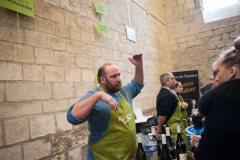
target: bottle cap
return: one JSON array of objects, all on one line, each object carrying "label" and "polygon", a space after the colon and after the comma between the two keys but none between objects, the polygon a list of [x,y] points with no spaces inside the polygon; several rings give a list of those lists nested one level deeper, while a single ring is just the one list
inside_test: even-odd
[{"label": "bottle cap", "polygon": [[177,133],[181,133],[180,126],[181,125],[177,124]]},{"label": "bottle cap", "polygon": [[152,135],[156,135],[155,132],[155,127],[153,126],[152,125],[151,130]]},{"label": "bottle cap", "polygon": [[170,131],[169,127],[166,127],[166,136],[170,136]]},{"label": "bottle cap", "polygon": [[162,134],[162,144],[166,144],[166,135],[164,134]]}]

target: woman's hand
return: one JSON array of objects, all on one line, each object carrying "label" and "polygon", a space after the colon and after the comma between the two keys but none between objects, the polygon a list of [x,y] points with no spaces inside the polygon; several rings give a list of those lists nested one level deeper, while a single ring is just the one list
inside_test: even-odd
[{"label": "woman's hand", "polygon": [[188,107],[188,103],[184,102],[183,102],[181,106],[182,106],[183,109],[187,109]]}]

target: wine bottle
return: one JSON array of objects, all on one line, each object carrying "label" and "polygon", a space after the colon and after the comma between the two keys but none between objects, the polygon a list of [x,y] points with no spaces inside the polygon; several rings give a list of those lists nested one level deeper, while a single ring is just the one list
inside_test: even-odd
[{"label": "wine bottle", "polygon": [[166,130],[165,130],[167,126],[165,125],[163,125],[162,130],[162,134],[166,134]]},{"label": "wine bottle", "polygon": [[160,157],[159,156],[159,160],[171,160],[171,157],[167,146],[166,139],[166,135],[164,134],[162,134],[162,153]]},{"label": "wine bottle", "polygon": [[166,138],[168,149],[169,147],[169,152],[172,158],[172,159],[176,159],[176,151],[174,147],[174,145],[171,139],[170,135],[170,131],[169,127],[166,127]]},{"label": "wine bottle", "polygon": [[187,160],[186,147],[185,143],[181,135],[180,125],[178,123],[177,128],[177,137],[176,146],[177,156],[177,160]]},{"label": "wine bottle", "polygon": [[142,141],[142,136],[139,132],[137,136],[138,142],[138,149],[136,155],[136,159],[139,160],[146,160],[146,154],[143,148]]}]

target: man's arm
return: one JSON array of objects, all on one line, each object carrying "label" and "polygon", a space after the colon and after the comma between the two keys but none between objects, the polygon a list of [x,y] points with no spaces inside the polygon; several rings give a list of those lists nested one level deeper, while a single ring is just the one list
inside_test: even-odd
[{"label": "man's arm", "polygon": [[118,108],[119,106],[115,99],[109,95],[103,92],[100,91],[95,93],[86,99],[82,101],[77,103],[73,106],[72,111],[71,111],[73,116],[78,119],[81,120],[85,119],[89,114],[93,108],[97,103],[100,100],[108,104],[109,104],[111,110],[118,111]]},{"label": "man's arm", "polygon": [[139,84],[143,84],[144,80],[143,68],[142,59],[142,54],[136,54],[134,55],[133,56],[131,60],[129,57],[130,62],[134,65],[135,65],[135,73],[134,80]]},{"label": "man's arm", "polygon": [[162,128],[166,120],[167,116],[158,116],[157,120],[158,122],[158,126],[156,127],[157,131],[157,134],[162,134]]}]

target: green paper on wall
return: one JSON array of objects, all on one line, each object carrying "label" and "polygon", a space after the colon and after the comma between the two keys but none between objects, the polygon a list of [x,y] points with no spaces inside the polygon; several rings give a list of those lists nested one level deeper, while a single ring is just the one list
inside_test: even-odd
[{"label": "green paper on wall", "polygon": [[136,42],[136,34],[135,30],[131,28],[126,26],[127,35],[127,39],[132,40],[130,41]]},{"label": "green paper on wall", "polygon": [[97,1],[95,1],[95,4],[96,12],[100,13],[104,15],[107,15],[107,6]]},{"label": "green paper on wall", "polygon": [[0,0],[0,6],[20,13],[31,17],[34,17],[34,9],[33,0]]},{"label": "green paper on wall", "polygon": [[97,32],[100,33],[110,35],[110,28],[108,24],[100,22],[99,20],[97,23]]}]

